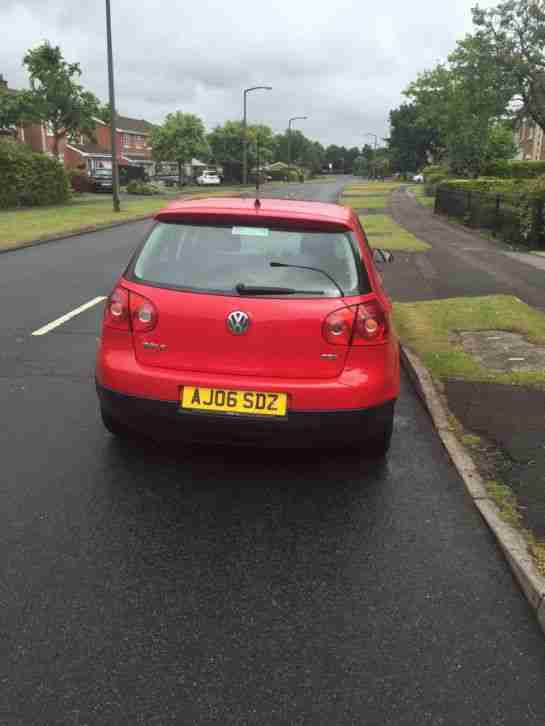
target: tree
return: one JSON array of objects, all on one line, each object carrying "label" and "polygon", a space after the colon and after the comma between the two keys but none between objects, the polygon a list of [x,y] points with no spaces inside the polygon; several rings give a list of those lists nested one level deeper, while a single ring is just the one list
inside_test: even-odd
[{"label": "tree", "polygon": [[514,158],[517,152],[517,145],[515,144],[513,132],[513,123],[508,121],[500,121],[493,125],[490,129],[486,154],[487,160],[508,160]]},{"label": "tree", "polygon": [[33,102],[33,98],[29,91],[5,92],[0,87],[0,129],[5,129],[40,120],[38,114]]},{"label": "tree", "polygon": [[151,135],[151,141],[154,158],[158,161],[176,161],[178,165],[179,184],[182,185],[183,173],[183,165],[190,162],[193,157],[207,158],[210,153],[210,148],[206,139],[204,125],[201,119],[193,114],[178,111],[174,113],[168,114],[163,125],[154,128]]},{"label": "tree", "polygon": [[100,105],[97,113],[97,117],[107,125],[111,124],[111,119],[112,117],[110,105],[111,104],[107,103],[102,105]]},{"label": "tree", "polygon": [[464,40],[458,42],[456,49],[449,57],[447,64],[440,64],[433,69],[420,74],[405,92],[417,110],[417,123],[435,130],[437,144],[436,151],[444,148],[451,170],[460,175],[477,175],[487,155],[490,134],[496,123],[509,115],[509,104],[512,97],[513,88],[505,74],[494,62],[488,42],[480,36],[467,36]]},{"label": "tree", "polygon": [[416,172],[428,163],[429,156],[435,156],[440,146],[440,138],[439,131],[432,125],[426,122],[422,109],[415,103],[401,105],[396,109],[390,110],[390,135],[388,142],[394,170],[402,172]]},{"label": "tree", "polygon": [[[222,126],[217,126],[208,134],[207,139],[210,146],[212,155],[216,162],[224,167],[226,178],[235,180],[239,182],[242,180],[243,129],[242,121],[228,121]],[[274,158],[275,148],[275,138],[271,128],[265,124],[247,126],[247,157],[250,168],[255,167],[257,163],[257,153],[259,148],[259,161],[260,165],[266,164]]]},{"label": "tree", "polygon": [[514,86],[516,97],[521,103],[520,113],[531,117],[541,129],[545,130],[545,9],[542,0],[507,0],[496,7],[486,10],[477,6],[472,9],[473,21],[479,30],[476,35],[489,49],[492,61],[508,83]]},{"label": "tree", "polygon": [[68,64],[64,59],[59,46],[52,47],[48,41],[29,51],[24,56],[23,63],[29,71],[31,91],[31,102],[37,116],[40,120],[49,124],[54,138],[53,153],[58,158],[60,141],[68,135],[82,133],[94,138],[95,120],[99,107],[99,102],[95,95],[85,90],[76,80],[82,75],[79,63]]}]

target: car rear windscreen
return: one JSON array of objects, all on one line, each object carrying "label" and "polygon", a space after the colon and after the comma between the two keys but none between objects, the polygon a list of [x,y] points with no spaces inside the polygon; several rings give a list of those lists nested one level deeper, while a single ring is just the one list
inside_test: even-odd
[{"label": "car rear windscreen", "polygon": [[[345,295],[356,295],[371,291],[364,268],[359,270],[349,232],[291,230],[252,226],[220,226],[173,223],[158,223],[153,229],[134,263],[133,274],[136,279],[163,286],[221,294],[236,294],[237,286],[291,288],[302,296],[338,297],[341,289]],[[328,274],[288,267],[270,267],[272,262],[318,268]],[[337,283],[338,287],[329,279],[328,275]]]}]

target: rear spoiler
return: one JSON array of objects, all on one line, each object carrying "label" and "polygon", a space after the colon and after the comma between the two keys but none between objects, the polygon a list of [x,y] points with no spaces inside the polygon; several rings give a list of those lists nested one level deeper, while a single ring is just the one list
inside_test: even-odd
[{"label": "rear spoiler", "polygon": [[224,210],[216,210],[211,209],[201,212],[194,210],[166,210],[156,213],[155,219],[161,223],[182,224],[207,224],[221,226],[244,226],[271,227],[280,229],[314,231],[342,232],[353,231],[348,220],[346,224],[323,217],[310,220],[303,215],[299,216],[293,215],[280,217],[271,212],[263,211],[226,214]]}]

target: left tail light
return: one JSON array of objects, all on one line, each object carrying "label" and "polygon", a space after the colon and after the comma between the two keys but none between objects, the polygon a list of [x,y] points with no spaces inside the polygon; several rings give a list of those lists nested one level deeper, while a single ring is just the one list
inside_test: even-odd
[{"label": "left tail light", "polygon": [[120,330],[139,332],[151,331],[156,326],[158,318],[156,307],[150,300],[139,294],[117,286],[107,300],[103,320],[104,326]]},{"label": "left tail light", "polygon": [[128,331],[130,330],[129,319],[129,295],[128,291],[121,287],[116,287],[107,299],[104,312],[103,323],[105,327]]}]

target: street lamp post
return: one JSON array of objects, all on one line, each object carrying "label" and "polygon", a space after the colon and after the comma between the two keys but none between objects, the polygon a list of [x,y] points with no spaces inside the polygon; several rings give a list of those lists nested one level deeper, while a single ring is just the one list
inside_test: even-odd
[{"label": "street lamp post", "polygon": [[309,117],[303,116],[296,116],[290,118],[288,124],[287,152],[288,162],[288,181],[290,181],[291,171],[291,125],[293,121],[298,120],[305,120]]},{"label": "street lamp post", "polygon": [[255,86],[245,89],[244,88],[243,97],[243,184],[247,184],[247,137],[246,133],[247,123],[247,93],[257,90],[272,90],[272,87],[268,86]]},{"label": "street lamp post", "polygon": [[106,0],[107,47],[108,65],[109,95],[109,100],[111,116],[111,143],[112,165],[112,180],[113,208],[114,212],[120,212],[119,189],[119,179],[117,159],[116,128],[117,124],[116,120],[115,99],[114,86],[113,63],[111,26],[110,0]]},{"label": "street lamp post", "polygon": [[376,153],[377,149],[378,137],[376,134],[372,133],[367,133],[363,135],[366,136],[370,136],[374,137],[374,150],[373,169],[373,173],[375,173]]}]

